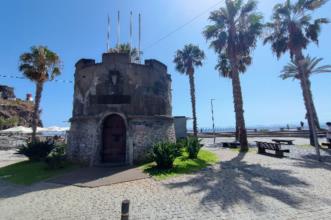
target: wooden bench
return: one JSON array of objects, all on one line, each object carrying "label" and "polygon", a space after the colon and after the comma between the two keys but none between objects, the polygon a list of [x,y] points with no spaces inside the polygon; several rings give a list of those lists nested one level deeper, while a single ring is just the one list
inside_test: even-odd
[{"label": "wooden bench", "polygon": [[225,148],[238,148],[240,145],[240,143],[238,142],[222,142],[222,146]]},{"label": "wooden bench", "polygon": [[330,148],[331,150],[331,143],[322,143],[322,146],[327,146],[329,150]]},{"label": "wooden bench", "polygon": [[277,143],[258,142],[255,143],[257,143],[258,151],[259,154],[265,154],[266,152],[266,150],[271,150],[275,151],[277,157],[284,157],[284,153],[288,153],[291,151],[287,149],[286,150],[282,150],[281,148],[281,144]]},{"label": "wooden bench", "polygon": [[282,144],[293,145],[293,141],[295,140],[291,140],[279,139],[273,139],[272,141],[277,143],[278,144]]}]

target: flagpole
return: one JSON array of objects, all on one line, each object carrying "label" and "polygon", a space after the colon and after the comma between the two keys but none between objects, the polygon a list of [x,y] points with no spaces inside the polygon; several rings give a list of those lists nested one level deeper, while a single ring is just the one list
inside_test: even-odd
[{"label": "flagpole", "polygon": [[117,47],[119,47],[120,43],[120,11],[118,11],[117,22]]},{"label": "flagpole", "polygon": [[109,52],[110,46],[110,17],[108,13],[108,19],[107,34],[107,51],[105,52]]}]

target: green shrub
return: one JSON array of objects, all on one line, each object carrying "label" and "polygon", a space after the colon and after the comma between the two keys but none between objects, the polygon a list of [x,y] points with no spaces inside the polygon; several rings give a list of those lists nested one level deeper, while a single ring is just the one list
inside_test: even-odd
[{"label": "green shrub", "polygon": [[186,138],[181,138],[183,139],[178,139],[176,143],[178,148],[181,150],[186,150],[188,143],[188,139]]},{"label": "green shrub", "polygon": [[196,159],[200,150],[203,146],[201,143],[201,139],[199,139],[195,137],[188,137],[186,141],[186,145],[185,147],[190,159]]},{"label": "green shrub", "polygon": [[13,117],[6,119],[2,117],[0,117],[0,128],[1,130],[17,126],[19,122],[19,118],[17,117]]},{"label": "green shrub", "polygon": [[180,149],[177,144],[173,143],[164,142],[156,144],[153,147],[153,154],[152,152],[153,159],[156,163],[158,168],[165,169],[169,169],[173,167],[173,163],[176,158],[181,155],[181,153]]},{"label": "green shrub", "polygon": [[57,169],[64,168],[66,164],[67,160],[65,150],[65,145],[61,144],[63,145],[57,145],[49,154],[46,158],[45,161],[49,169]]},{"label": "green shrub", "polygon": [[20,146],[17,153],[20,154],[24,155],[29,158],[30,161],[40,161],[44,160],[55,147],[54,143],[49,141],[44,141],[46,142],[29,142],[25,145]]}]

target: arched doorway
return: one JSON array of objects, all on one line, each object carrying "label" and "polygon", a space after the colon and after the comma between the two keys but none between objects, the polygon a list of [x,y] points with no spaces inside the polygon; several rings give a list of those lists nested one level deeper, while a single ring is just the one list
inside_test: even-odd
[{"label": "arched doorway", "polygon": [[101,158],[103,163],[117,163],[115,164],[125,163],[126,155],[126,128],[124,120],[118,115],[110,115],[104,120],[103,127],[103,132],[102,137],[103,141],[103,145]]}]

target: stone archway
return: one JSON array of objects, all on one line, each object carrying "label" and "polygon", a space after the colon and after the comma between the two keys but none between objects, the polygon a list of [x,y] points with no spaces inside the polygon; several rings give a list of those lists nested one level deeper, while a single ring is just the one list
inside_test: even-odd
[{"label": "stone archway", "polygon": [[101,157],[102,163],[120,164],[124,164],[126,161],[126,128],[125,123],[122,117],[116,114],[113,114],[107,117],[106,117],[103,123],[102,140],[102,146]]}]

